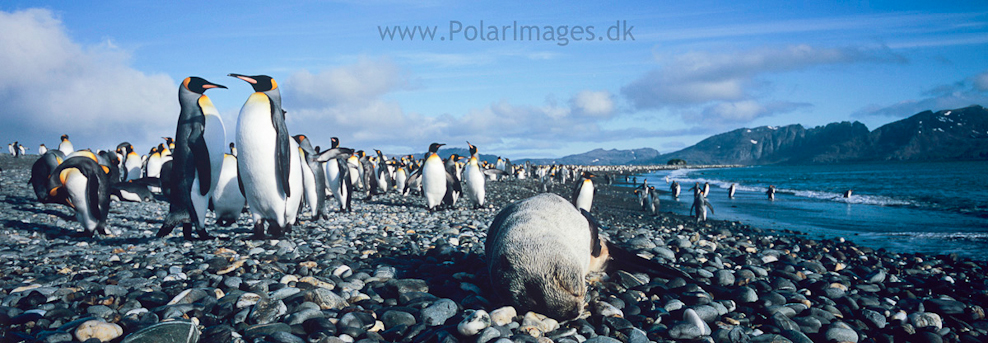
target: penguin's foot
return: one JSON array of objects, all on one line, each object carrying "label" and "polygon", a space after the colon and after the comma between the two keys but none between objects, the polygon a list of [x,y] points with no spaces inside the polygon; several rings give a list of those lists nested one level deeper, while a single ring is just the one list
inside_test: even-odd
[{"label": "penguin's foot", "polygon": [[81,238],[93,238],[95,234],[95,230],[85,230],[81,232],[74,232],[69,235],[70,237]]},{"label": "penguin's foot", "polygon": [[263,221],[259,221],[254,224],[253,233],[250,239],[255,240],[262,240],[266,239],[266,237],[264,233],[264,226]]},{"label": "penguin's foot", "polygon": [[167,225],[167,224],[162,226],[159,230],[156,235],[157,238],[162,238],[167,236],[171,233],[174,228],[174,225]]},{"label": "penguin's foot", "polygon": [[183,224],[183,237],[186,241],[190,241],[194,240],[193,236],[192,235],[192,224],[190,223],[187,223]]}]

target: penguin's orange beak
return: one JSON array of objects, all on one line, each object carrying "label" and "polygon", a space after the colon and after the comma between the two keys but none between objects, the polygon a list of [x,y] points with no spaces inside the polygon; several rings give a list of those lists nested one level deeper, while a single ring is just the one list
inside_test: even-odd
[{"label": "penguin's orange beak", "polygon": [[245,81],[251,84],[257,84],[257,81],[254,79],[245,75],[231,73],[227,75],[233,77],[234,77]]}]

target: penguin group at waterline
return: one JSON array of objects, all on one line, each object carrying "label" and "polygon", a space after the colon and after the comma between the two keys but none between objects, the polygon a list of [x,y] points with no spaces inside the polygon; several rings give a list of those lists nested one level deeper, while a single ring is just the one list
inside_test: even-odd
[{"label": "penguin group at waterline", "polygon": [[[574,318],[582,311],[586,287],[560,289],[558,276],[569,284],[580,284],[588,274],[602,270],[609,263],[664,277],[692,280],[687,273],[640,257],[608,243],[592,213],[596,179],[610,185],[623,176],[644,212],[654,216],[660,212],[659,192],[652,184],[626,181],[633,171],[622,167],[518,164],[499,157],[494,164],[480,160],[478,147],[466,141],[471,156],[439,156],[440,143],[431,143],[425,156],[388,156],[376,149],[373,154],[346,147],[334,136],[324,150],[305,135],[289,133],[277,81],[267,75],[228,74],[254,88],[240,111],[233,141],[229,142],[223,122],[205,91],[225,86],[192,75],[179,85],[180,110],[174,137],[166,137],[142,156],[132,144],[124,141],[111,150],[75,149],[66,133],[55,150],[41,144],[28,181],[40,203],[69,206],[83,230],[73,235],[112,237],[121,233],[106,224],[112,201],[144,202],[166,200],[170,206],[156,237],[167,238],[180,226],[184,241],[216,239],[207,230],[207,212],[214,212],[213,226],[229,226],[238,222],[251,224],[251,235],[232,239],[277,239],[296,234],[294,226],[303,218],[316,221],[335,215],[350,216],[355,196],[365,202],[377,195],[395,193],[415,204],[424,204],[423,211],[443,211],[457,208],[460,196],[470,199],[468,206],[478,210],[492,209],[485,205],[485,183],[535,179],[539,195],[516,201],[501,210],[489,227],[485,249],[496,292],[521,307],[560,318]],[[698,222],[707,219],[709,185],[695,185],[691,213]],[[572,187],[570,200],[549,192],[560,187]],[[10,145],[14,157],[25,157],[25,148],[17,143]],[[679,183],[672,181],[668,195],[679,198]],[[544,251],[552,251],[549,261],[534,262],[546,256]],[[537,291],[528,288],[535,283],[545,286]]]}]

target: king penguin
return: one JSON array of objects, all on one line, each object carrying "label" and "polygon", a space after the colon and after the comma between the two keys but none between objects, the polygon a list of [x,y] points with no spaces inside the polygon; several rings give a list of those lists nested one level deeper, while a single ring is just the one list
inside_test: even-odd
[{"label": "king penguin", "polygon": [[733,183],[729,186],[728,193],[728,195],[730,199],[733,199],[735,197],[736,189],[736,185],[737,184]]},{"label": "king penguin", "polygon": [[773,201],[775,200],[776,188],[774,185],[770,185],[766,192],[768,199]]},{"label": "king penguin", "polygon": [[234,154],[233,147],[231,143],[231,150],[229,154],[224,154],[224,158],[219,177],[212,195],[213,210],[216,216],[217,224],[221,226],[229,226],[236,222],[246,203],[246,200],[239,186],[240,183],[237,168],[237,158]]},{"label": "king penguin", "polygon": [[688,281],[693,279],[681,270],[642,258],[609,242],[600,232],[601,226],[588,212],[577,209],[571,203],[559,196],[551,193],[544,193],[508,205],[494,218],[489,227],[485,243],[485,256],[494,292],[522,312],[531,311],[544,314],[561,321],[579,317],[583,311],[588,290],[586,277],[592,273],[597,273],[614,268],[646,273],[664,279],[682,278]]},{"label": "king penguin", "polygon": [[277,83],[274,79],[266,75],[249,76],[238,74],[228,74],[250,84],[255,92],[251,94],[243,106],[238,117],[236,145],[239,151],[238,168],[246,199],[254,220],[254,238],[259,239],[265,237],[264,222],[268,223],[267,233],[272,236],[279,237],[291,231],[291,226],[295,223],[303,194],[301,161],[298,150],[298,146],[289,134],[281,104],[281,98]]},{"label": "king penguin", "polygon": [[594,194],[597,192],[591,179],[594,175],[588,171],[583,171],[580,180],[576,182],[572,192],[572,203],[578,208],[590,212],[592,206]]},{"label": "king penguin", "polygon": [[443,160],[438,156],[438,149],[445,144],[436,143],[432,143],[429,148],[429,152],[425,155],[425,161],[421,169],[421,173],[422,191],[426,199],[426,207],[429,211],[433,211],[438,206],[442,204],[452,206],[454,202],[453,195],[454,188],[459,188],[459,184],[452,181],[452,176],[446,171]]},{"label": "king penguin", "polygon": [[183,227],[183,235],[186,240],[192,240],[192,227],[194,226],[200,239],[210,238],[205,229],[205,220],[208,202],[217,183],[222,166],[226,140],[224,126],[217,110],[210,100],[204,93],[207,89],[227,87],[193,76],[185,79],[179,87],[178,96],[180,104],[180,110],[174,142],[174,148],[171,152],[172,163],[170,182],[171,191],[169,194],[170,208],[162,226],[157,233],[157,237],[165,237],[180,223]]},{"label": "king penguin", "polygon": [[681,187],[678,181],[673,181],[670,187],[671,192],[674,198],[678,199],[681,193]]},{"label": "king penguin", "polygon": [[106,228],[106,221],[110,204],[110,190],[106,167],[99,165],[96,161],[96,155],[91,153],[81,154],[67,158],[52,171],[47,183],[48,199],[44,202],[61,203],[74,209],[77,219],[84,228],[84,236],[91,237],[97,232],[107,236],[109,232]]},{"label": "king penguin", "polygon": [[67,134],[63,134],[61,137],[61,141],[58,146],[58,150],[62,151],[66,156],[70,155],[71,153],[75,152],[73,145],[69,140],[69,136]]},{"label": "king penguin", "polygon": [[401,196],[407,195],[406,191],[409,175],[405,161],[399,161],[395,171],[395,187],[398,192]]},{"label": "king penguin", "polygon": [[318,155],[306,136],[300,134],[293,137],[298,144],[300,155],[302,159],[303,183],[303,187],[305,191],[305,202],[309,206],[311,215],[313,220],[327,219],[328,217],[324,210],[326,193],[326,181],[325,170],[317,159]]},{"label": "king penguin", "polygon": [[[327,183],[330,190],[337,202],[341,213],[349,212],[351,209],[351,198],[353,190],[352,180],[350,176],[350,171],[347,160],[352,156],[346,155],[341,155],[334,159],[326,162],[326,167]],[[339,139],[336,137],[331,137],[331,149],[339,147]]]},{"label": "king penguin", "polygon": [[464,193],[474,204],[475,209],[483,208],[486,194],[485,187],[485,176],[479,164],[477,147],[467,142],[471,156],[469,158],[463,172],[463,180],[465,184]]},{"label": "king penguin", "polygon": [[126,172],[126,181],[135,180],[141,178],[141,169],[143,162],[141,156],[134,150],[133,146],[128,145],[124,148],[125,154],[125,160],[124,164]]},{"label": "king penguin", "polygon": [[703,189],[697,186],[694,190],[694,200],[690,210],[690,215],[695,215],[696,220],[699,224],[699,222],[706,221],[707,217],[707,208],[714,214],[714,210],[711,204],[704,194]]},{"label": "king penguin", "polygon": [[147,160],[145,161],[144,170],[144,176],[150,178],[160,178],[161,167],[164,163],[162,155],[163,151],[163,144],[159,144],[158,146],[152,148],[149,152]]},{"label": "king penguin", "polygon": [[40,155],[44,155],[49,149],[44,145],[46,144],[40,144],[39,148],[38,149],[38,154]]}]

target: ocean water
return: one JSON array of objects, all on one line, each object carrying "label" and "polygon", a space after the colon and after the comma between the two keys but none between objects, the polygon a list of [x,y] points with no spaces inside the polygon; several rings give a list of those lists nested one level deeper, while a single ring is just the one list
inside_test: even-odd
[{"label": "ocean water", "polygon": [[[687,214],[692,202],[692,192],[688,190],[696,183],[710,182],[711,190],[708,198],[714,209],[714,214],[708,214],[710,219],[735,220],[757,227],[769,229],[789,229],[804,232],[811,238],[826,238],[843,237],[860,245],[905,253],[944,254],[952,253],[988,262],[988,161],[967,162],[842,164],[797,166],[762,166],[714,169],[687,169],[659,171],[637,176],[640,183],[644,177],[650,184],[665,192],[660,204],[663,211]],[[667,180],[682,184],[682,194],[678,200],[672,198]],[[769,201],[765,192],[771,184],[777,188],[776,200]],[[733,183],[737,184],[735,199],[728,198],[727,189]],[[851,197],[844,199],[843,194],[848,189],[853,190]]]}]

